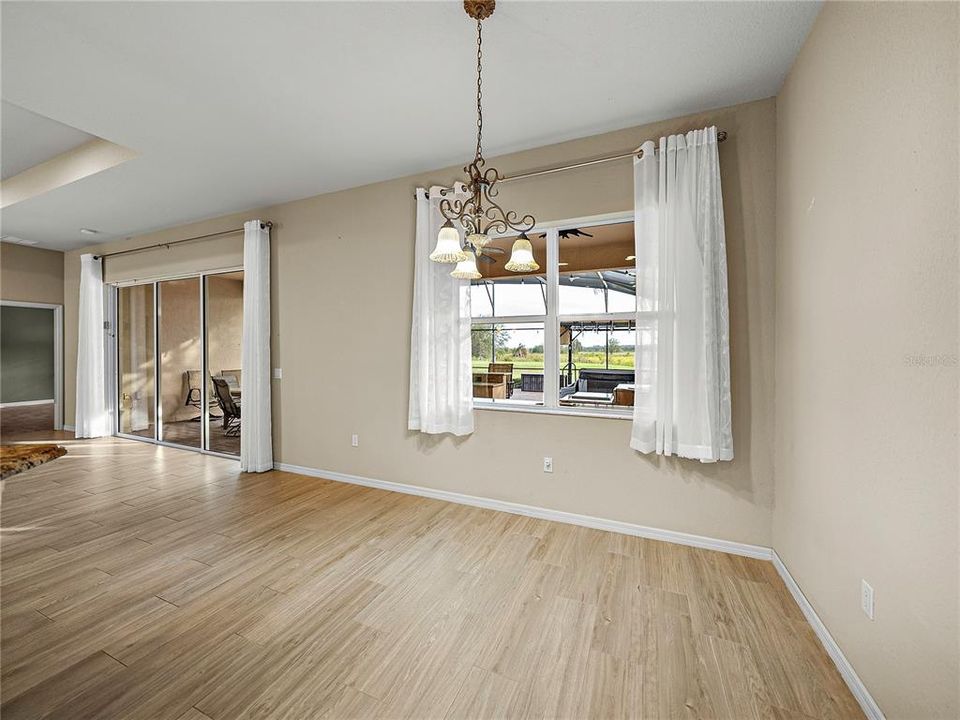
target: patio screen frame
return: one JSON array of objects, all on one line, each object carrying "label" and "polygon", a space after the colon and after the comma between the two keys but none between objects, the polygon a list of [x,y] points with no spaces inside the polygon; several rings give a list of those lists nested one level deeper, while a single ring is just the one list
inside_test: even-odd
[{"label": "patio screen frame", "polygon": [[[562,366],[560,355],[560,328],[563,323],[622,322],[636,323],[637,312],[574,314],[559,314],[559,230],[577,227],[634,223],[633,210],[571,219],[537,225],[529,234],[546,233],[546,315],[495,315],[484,317],[472,317],[472,327],[480,326],[525,323],[542,323],[544,328],[544,358],[543,405],[529,401],[477,398],[473,399],[475,409],[572,415],[609,418],[632,419],[634,409],[625,405],[607,408],[561,405],[559,396],[560,386],[559,378]],[[504,238],[516,237],[512,234],[497,236]],[[655,311],[643,315],[656,316]]]}]

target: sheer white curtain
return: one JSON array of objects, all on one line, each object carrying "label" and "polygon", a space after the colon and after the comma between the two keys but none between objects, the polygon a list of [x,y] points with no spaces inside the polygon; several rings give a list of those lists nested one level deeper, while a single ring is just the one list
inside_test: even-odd
[{"label": "sheer white curtain", "polygon": [[81,258],[79,309],[75,433],[76,438],[94,438],[113,434],[112,416],[107,403],[107,394],[104,343],[104,288],[102,280],[102,260],[91,254],[83,254]]},{"label": "sheer white curtain", "polygon": [[244,472],[263,472],[273,469],[271,403],[270,317],[270,230],[257,219],[244,224],[244,273],[241,366],[241,430],[240,469]]},{"label": "sheer white curtain", "polygon": [[472,387],[470,282],[450,277],[453,265],[436,263],[429,259],[443,221],[438,209],[440,188],[432,188],[428,197],[423,188],[416,190],[416,224],[414,297],[411,338],[410,383],[408,428],[426,433],[450,433],[456,435],[466,435],[474,431]]},{"label": "sheer white curtain", "polygon": [[637,281],[637,334],[636,347],[637,385],[631,447],[641,452],[680,456],[708,462],[733,459],[731,412],[727,272],[724,225],[716,127],[661,138],[658,155],[652,142],[644,143],[642,157],[635,161],[635,237]]}]

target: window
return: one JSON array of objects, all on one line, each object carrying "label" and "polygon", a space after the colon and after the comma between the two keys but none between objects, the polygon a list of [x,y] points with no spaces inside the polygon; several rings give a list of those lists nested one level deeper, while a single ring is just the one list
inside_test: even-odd
[{"label": "window", "polygon": [[512,237],[491,240],[477,262],[484,277],[471,283],[471,310],[473,318],[472,349],[474,398],[482,402],[544,406],[544,382],[547,317],[546,238],[532,238],[534,256],[541,270],[531,273],[512,273],[504,269],[513,241]]},{"label": "window", "polygon": [[538,407],[628,415],[636,393],[650,391],[649,374],[656,357],[648,358],[641,347],[641,373],[638,379],[635,368],[636,344],[636,288],[633,223],[632,214],[609,221],[577,225],[570,224],[530,235],[535,257],[541,269],[533,273],[514,274],[503,269],[514,238],[498,238],[488,245],[478,264],[484,277],[471,283],[474,399],[479,408],[485,404]]},{"label": "window", "polygon": [[542,405],[544,397],[543,379],[544,373],[544,323],[507,323],[473,324],[472,334],[474,397],[495,401],[510,400],[517,403]]}]

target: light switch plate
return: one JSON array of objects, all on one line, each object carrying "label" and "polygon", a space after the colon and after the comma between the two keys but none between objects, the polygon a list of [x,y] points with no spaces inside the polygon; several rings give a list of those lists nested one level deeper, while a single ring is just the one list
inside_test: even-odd
[{"label": "light switch plate", "polygon": [[863,611],[871,621],[875,619],[875,604],[874,589],[865,580],[861,580],[861,606]]}]

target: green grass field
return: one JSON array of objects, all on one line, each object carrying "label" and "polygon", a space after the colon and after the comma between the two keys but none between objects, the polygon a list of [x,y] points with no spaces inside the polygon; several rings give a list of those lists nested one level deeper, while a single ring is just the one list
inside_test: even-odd
[{"label": "green grass field", "polygon": [[[513,363],[514,379],[519,382],[521,372],[536,372],[543,373],[544,362],[542,353],[530,353],[525,357],[521,358],[512,356],[505,353],[498,353],[497,363]],[[603,369],[607,367],[605,353],[584,351],[573,354],[573,361],[578,369]],[[630,350],[611,353],[609,369],[632,369],[634,365],[634,352]],[[489,359],[473,358],[472,366],[474,372],[483,372],[488,369]],[[561,357],[561,366],[565,365],[568,357],[564,353]]]}]

